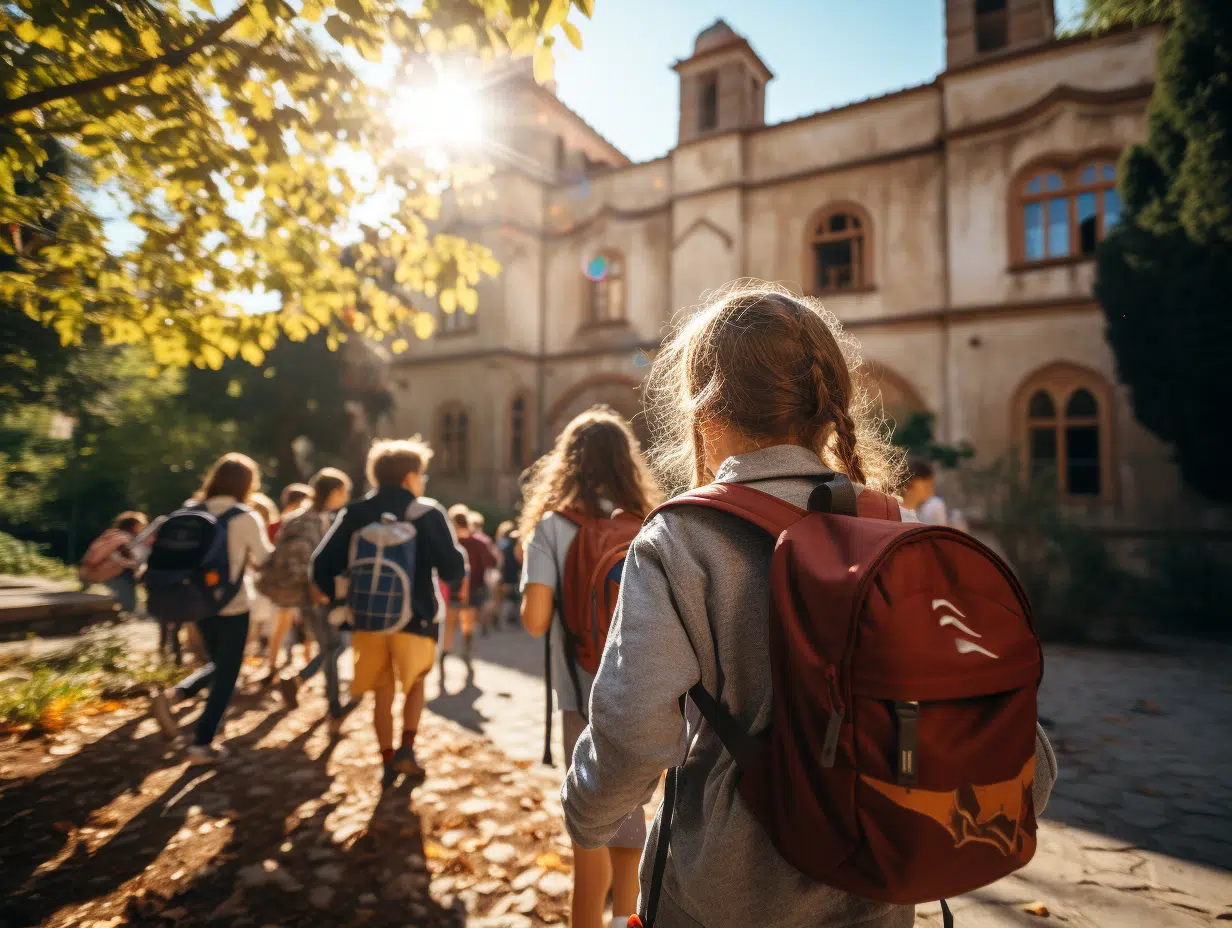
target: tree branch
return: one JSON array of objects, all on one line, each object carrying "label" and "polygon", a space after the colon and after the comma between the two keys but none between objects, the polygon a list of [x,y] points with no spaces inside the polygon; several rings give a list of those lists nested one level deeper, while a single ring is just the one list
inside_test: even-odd
[{"label": "tree branch", "polygon": [[19,112],[30,110],[52,101],[89,94],[147,76],[160,66],[174,68],[185,64],[191,57],[219,40],[229,30],[248,15],[250,2],[243,2],[226,18],[217,22],[207,29],[187,46],[147,60],[129,69],[102,75],[61,86],[55,86],[28,93],[11,100],[0,101],[0,118],[7,117]]}]

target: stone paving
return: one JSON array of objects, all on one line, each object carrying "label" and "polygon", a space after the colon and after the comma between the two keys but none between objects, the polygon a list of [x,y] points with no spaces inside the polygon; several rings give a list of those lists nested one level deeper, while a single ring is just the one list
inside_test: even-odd
[{"label": "stone paving", "polygon": [[[1038,924],[1044,917],[1080,926],[1181,928],[1232,919],[1232,748],[1228,718],[1232,710],[1231,649],[1170,645],[1167,654],[1150,654],[1061,647],[1049,647],[1039,709],[1057,753],[1061,775],[1041,824],[1040,848],[1034,861],[1020,873],[978,892],[950,901],[960,928]],[[467,680],[461,661],[449,661],[444,695],[436,670],[428,681],[429,710],[475,733],[542,787],[542,811],[559,821],[559,725],[555,734],[556,768],[542,766],[544,689],[542,680],[543,644],[519,632],[502,632],[477,641],[474,678]],[[938,905],[920,906],[917,925],[941,925]],[[136,630],[139,637],[149,637],[149,628]]]},{"label": "stone paving", "polygon": [[[1065,647],[1048,647],[1039,709],[1057,754],[1060,776],[1041,825],[1040,849],[1034,861],[1017,875],[950,903],[961,928],[1031,924],[1042,920],[1025,909],[1047,910],[1051,919],[1082,926],[1167,928],[1209,924],[1215,919],[1232,920],[1232,674],[1232,649],[1169,644],[1170,653],[1150,654]],[[483,734],[507,755],[527,761],[541,758],[543,713],[542,643],[517,632],[505,632],[477,641],[475,678],[467,686],[460,661],[447,666],[447,691],[456,694],[431,701],[431,708]],[[939,905],[919,907],[917,925],[941,925]],[[439,683],[435,673],[428,683],[430,697]]]}]

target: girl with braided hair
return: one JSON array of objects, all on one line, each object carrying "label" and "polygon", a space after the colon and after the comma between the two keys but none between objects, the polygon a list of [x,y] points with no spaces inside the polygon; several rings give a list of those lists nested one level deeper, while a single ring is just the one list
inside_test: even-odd
[{"label": "girl with braided hair", "polygon": [[[589,726],[579,737],[562,795],[568,829],[577,846],[601,847],[666,769],[688,760],[678,775],[670,849],[657,906],[656,926],[774,925],[783,928],[848,924],[868,928],[904,928],[914,922],[914,908],[865,900],[814,882],[784,860],[738,794],[735,763],[708,725],[699,725],[691,703],[683,713],[684,695],[700,681],[749,732],[762,732],[771,721],[772,673],[769,642],[769,570],[775,541],[750,523],[715,509],[680,507],[658,511],[644,524],[626,559],[616,614],[591,692]],[[842,472],[858,487],[894,488],[901,464],[852,373],[860,363],[853,342],[819,304],[763,282],[741,282],[718,294],[670,337],[653,364],[647,389],[655,442],[652,457],[665,486],[681,489],[717,482],[744,483],[804,508],[813,490],[831,472]],[[640,873],[642,898],[647,897],[658,845],[658,821],[644,850]]]}]

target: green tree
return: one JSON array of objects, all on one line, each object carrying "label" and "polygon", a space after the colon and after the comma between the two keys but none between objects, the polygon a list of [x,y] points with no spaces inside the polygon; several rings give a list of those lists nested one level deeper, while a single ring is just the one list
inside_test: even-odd
[{"label": "green tree", "polygon": [[[457,236],[431,232],[442,189],[471,185],[482,172],[458,166],[436,169],[402,143],[395,118],[404,107],[373,70],[392,61],[400,81],[413,64],[415,77],[451,56],[532,55],[539,80],[551,75],[556,33],[580,47],[579,31],[567,18],[574,7],[589,16],[593,0],[425,0],[414,13],[400,0],[239,0],[217,15],[210,0],[15,0],[0,6],[0,230],[0,249],[16,259],[16,267],[0,268],[0,305],[16,305],[73,344],[94,327],[108,344],[146,344],[158,365],[193,363],[217,368],[236,355],[258,364],[281,333],[297,340],[324,329],[333,343],[353,329],[375,338],[429,334],[434,317],[415,303],[439,297],[445,309],[475,310],[478,280],[499,270],[489,250]],[[48,173],[32,188],[54,140],[83,164],[81,179]],[[138,230],[125,241],[104,233],[104,211],[117,209]],[[261,289],[274,296],[278,311],[257,313],[242,295]],[[401,286],[397,296],[376,285],[372,277],[392,273]],[[354,243],[354,263],[341,261],[347,241]],[[368,208],[379,195],[380,215]]]},{"label": "green tree", "polygon": [[1122,25],[1139,26],[1169,20],[1175,16],[1180,0],[1087,0],[1082,19],[1084,28],[1098,31]]},{"label": "green tree", "polygon": [[1119,378],[1129,387],[1135,414],[1141,423],[1174,448],[1174,456],[1188,485],[1212,500],[1232,501],[1232,484],[1227,475],[1232,453],[1232,433],[1217,424],[1232,402],[1232,385],[1227,376],[1227,348],[1232,342],[1232,317],[1226,304],[1232,289],[1232,79],[1232,5],[1223,0],[1180,0],[1159,54],[1159,76],[1149,111],[1147,142],[1131,148],[1121,160],[1119,188],[1125,209],[1120,222],[1099,248],[1096,293],[1107,319],[1107,336],[1115,354]]},{"label": "green tree", "polygon": [[[45,543],[56,556],[70,560],[80,556],[84,545],[125,508],[153,513],[165,512],[180,504],[195,489],[205,468],[222,452],[247,446],[241,424],[216,421],[184,404],[185,372],[170,368],[150,377],[148,349],[101,346],[96,332],[86,334],[82,345],[61,351],[67,357],[63,372],[44,383],[37,402],[10,406],[0,413],[0,529],[24,539]],[[77,423],[70,437],[53,434],[53,417],[70,414]]]},{"label": "green tree", "polygon": [[903,423],[890,422],[893,443],[902,448],[910,455],[918,456],[947,468],[956,468],[961,461],[974,457],[974,450],[969,443],[964,442],[958,445],[947,445],[936,441],[934,432],[935,416],[931,412],[912,412]]},{"label": "green tree", "polygon": [[322,332],[301,342],[279,341],[259,369],[238,359],[226,362],[220,370],[189,370],[184,406],[214,422],[234,422],[244,443],[239,449],[251,454],[268,468],[271,486],[303,479],[293,446],[298,438],[307,438],[317,450],[313,465],[347,465],[343,451],[353,428],[348,403],[359,403],[371,421],[387,412],[393,400],[379,385],[364,383],[347,364],[341,352],[331,351]]}]

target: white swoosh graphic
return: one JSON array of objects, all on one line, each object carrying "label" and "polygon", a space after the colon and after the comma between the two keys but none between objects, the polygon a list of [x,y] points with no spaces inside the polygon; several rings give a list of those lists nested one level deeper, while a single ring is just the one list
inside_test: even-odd
[{"label": "white swoosh graphic", "polygon": [[967,627],[953,615],[945,615],[939,621],[939,626],[944,627],[948,625],[952,625],[963,632],[976,638],[983,638],[980,634],[975,632]]},{"label": "white swoosh graphic", "polygon": [[985,649],[976,643],[963,639],[955,638],[955,644],[957,652],[961,654],[974,653],[979,653],[991,658],[998,659],[997,655]]},{"label": "white swoosh graphic", "polygon": [[933,599],[930,609],[935,610],[942,606],[946,607],[957,614],[959,616],[966,618],[965,614],[954,605],[947,600],[943,599]]}]

